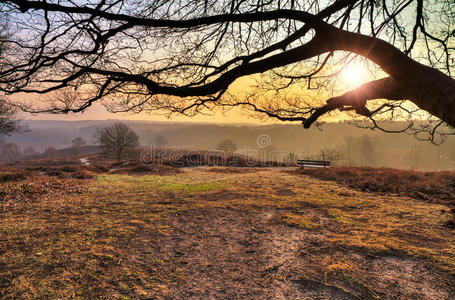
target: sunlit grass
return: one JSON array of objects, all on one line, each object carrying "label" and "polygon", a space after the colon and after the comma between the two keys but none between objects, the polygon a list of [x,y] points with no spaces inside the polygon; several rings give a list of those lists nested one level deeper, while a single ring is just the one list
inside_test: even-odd
[{"label": "sunlit grass", "polygon": [[192,179],[187,176],[182,175],[177,175],[166,176],[152,175],[137,176],[127,175],[99,175],[97,179],[99,186],[108,186],[138,191],[145,190],[152,188],[165,189],[175,191],[191,191],[198,192],[209,191],[221,188],[225,186],[227,182],[215,179],[208,181],[204,181],[204,178]]},{"label": "sunlit grass", "polygon": [[306,216],[295,214],[290,213],[286,213],[278,217],[278,222],[280,222],[287,225],[297,227],[302,229],[311,230],[318,228],[319,226],[317,223],[313,222],[312,218]]}]

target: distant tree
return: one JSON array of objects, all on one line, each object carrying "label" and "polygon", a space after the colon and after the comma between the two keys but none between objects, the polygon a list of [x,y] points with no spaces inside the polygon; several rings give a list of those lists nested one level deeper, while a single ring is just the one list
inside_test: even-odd
[{"label": "distant tree", "polygon": [[447,152],[447,155],[449,162],[450,167],[451,165],[451,169],[455,169],[455,140],[450,140],[451,143]]},{"label": "distant tree", "polygon": [[156,135],[152,142],[155,147],[160,148],[164,147],[168,145],[168,141],[167,138],[162,135],[158,134],[159,135]]},{"label": "distant tree", "polygon": [[32,147],[28,147],[24,149],[22,153],[24,157],[31,157],[35,155],[37,155],[40,153],[37,151]]},{"label": "distant tree", "polygon": [[45,149],[44,154],[47,158],[55,158],[57,154],[57,149],[54,147],[50,146]]},{"label": "distant tree", "polygon": [[288,158],[287,159],[289,163],[296,163],[298,159],[295,153],[291,152],[288,154]]},{"label": "distant tree", "polygon": [[82,137],[78,137],[74,139],[73,138],[72,142],[71,142],[74,147],[81,147],[87,144],[87,143]]},{"label": "distant tree", "polygon": [[16,160],[21,158],[22,154],[20,148],[14,143],[9,143],[5,141],[2,139],[0,139],[0,161],[11,161]]},{"label": "distant tree", "polygon": [[237,145],[232,141],[228,139],[226,139],[221,141],[217,144],[216,149],[219,150],[223,151],[226,153],[232,153],[236,151],[237,149]]},{"label": "distant tree", "polygon": [[298,160],[303,159],[307,156],[307,151],[305,150],[298,150],[295,152],[289,152],[287,155],[287,157],[284,157],[284,162],[291,163],[289,164],[293,164],[297,163]]},{"label": "distant tree", "polygon": [[342,155],[339,151],[333,148],[329,147],[324,147],[318,151],[318,153],[312,156],[312,159],[328,161],[335,162],[341,159]]},{"label": "distant tree", "polygon": [[374,139],[371,137],[366,135],[362,135],[358,140],[359,144],[358,145],[359,149],[358,156],[358,160],[361,165],[367,166],[371,166],[373,167],[377,165],[378,157]]},{"label": "distant tree", "polygon": [[353,151],[354,137],[350,135],[346,135],[344,139],[346,147],[345,152],[346,153],[345,158],[347,162],[348,165],[351,166],[353,165]]},{"label": "distant tree", "polygon": [[127,125],[119,122],[104,128],[99,128],[95,134],[95,138],[97,142],[103,149],[105,153],[110,153],[114,155],[120,162],[125,152],[131,150],[139,145],[139,139],[136,133]]},{"label": "distant tree", "polygon": [[267,161],[271,161],[277,158],[273,156],[275,156],[274,154],[278,151],[277,148],[271,145],[267,145],[263,147],[260,147],[259,149],[258,158],[265,162]]},{"label": "distant tree", "polygon": [[87,142],[81,137],[77,137],[71,141],[73,147],[72,148],[74,154],[77,155],[81,152],[80,151],[81,147],[87,144]]}]

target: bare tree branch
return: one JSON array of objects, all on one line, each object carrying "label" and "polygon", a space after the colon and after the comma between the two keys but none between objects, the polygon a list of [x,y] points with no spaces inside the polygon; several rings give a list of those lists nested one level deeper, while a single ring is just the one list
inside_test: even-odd
[{"label": "bare tree branch", "polygon": [[[32,102],[15,104],[28,111],[56,113],[81,112],[100,100],[112,111],[139,111],[176,113],[192,115],[217,108],[243,107],[258,114],[284,121],[298,121],[308,127],[329,115],[350,111],[368,121],[368,126],[390,131],[380,126],[384,120],[406,120],[408,125],[404,130],[414,134],[425,132],[432,137],[452,133],[455,123],[455,81],[451,76],[453,68],[455,4],[449,1],[435,2],[404,0],[375,0],[285,1],[161,1],[111,0],[74,2],[26,0],[3,1],[0,12],[9,16],[10,35],[4,42],[8,47],[3,55],[0,70],[0,91],[12,96],[21,93],[49,97],[52,103]],[[360,87],[340,90],[340,78],[343,67],[362,56],[371,68],[380,70],[379,75]],[[232,87],[243,77],[255,78],[260,75],[268,78],[250,94],[262,94],[264,98],[237,95],[233,98]]]}]

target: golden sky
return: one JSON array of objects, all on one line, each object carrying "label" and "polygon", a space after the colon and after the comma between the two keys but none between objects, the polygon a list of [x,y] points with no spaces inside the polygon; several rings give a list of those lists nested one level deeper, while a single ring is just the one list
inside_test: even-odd
[{"label": "golden sky", "polygon": [[[165,121],[194,122],[225,123],[244,123],[261,124],[282,123],[280,121],[273,119],[260,120],[252,117],[240,108],[234,108],[225,112],[218,111],[213,112],[207,111],[206,114],[199,114],[193,117],[190,117],[176,114],[169,118],[163,115],[143,113],[111,113],[107,111],[101,103],[96,103],[82,113],[58,114],[50,114],[42,113],[38,114],[22,113],[20,118],[31,120],[66,120],[70,121],[93,120],[121,119],[128,120]],[[371,78],[367,73],[364,65],[351,62],[340,74],[341,81],[348,89],[355,88]],[[244,77],[237,80],[231,86],[229,90],[234,91],[249,90],[254,83],[258,84],[252,77]],[[33,99],[38,102],[42,99],[40,95],[28,96],[21,95],[15,99]],[[319,95],[325,99],[329,96],[327,95]],[[287,91],[292,92],[292,88]],[[293,91],[298,94],[300,92]]]},{"label": "golden sky", "polygon": [[70,121],[93,120],[121,119],[126,120],[166,121],[193,122],[225,123],[252,123],[256,124],[273,123],[277,122],[273,120],[262,121],[248,116],[241,112],[240,109],[234,109],[225,113],[217,112],[211,114],[213,115],[198,115],[194,117],[189,117],[180,115],[176,115],[171,118],[159,115],[143,113],[110,113],[100,104],[95,104],[84,112],[75,114],[73,113],[65,115],[59,114],[46,114],[42,113],[38,114],[21,113],[21,118],[29,120],[63,120]]}]

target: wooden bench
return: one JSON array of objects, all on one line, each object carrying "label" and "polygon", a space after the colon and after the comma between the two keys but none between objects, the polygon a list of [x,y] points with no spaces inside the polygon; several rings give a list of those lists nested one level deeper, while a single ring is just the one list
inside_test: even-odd
[{"label": "wooden bench", "polygon": [[312,160],[297,160],[297,164],[298,164],[303,168],[307,167],[312,168],[330,167],[330,161]]}]

